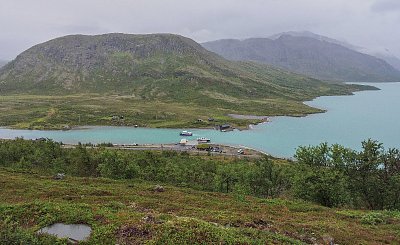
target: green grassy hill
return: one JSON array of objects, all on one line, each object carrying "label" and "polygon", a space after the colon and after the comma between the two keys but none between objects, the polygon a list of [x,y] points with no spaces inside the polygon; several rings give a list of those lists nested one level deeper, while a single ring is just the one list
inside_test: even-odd
[{"label": "green grassy hill", "polygon": [[[232,62],[206,50],[200,45],[192,40],[181,36],[169,34],[136,35],[118,34],[106,34],[97,36],[89,36],[79,35],[62,37],[35,46],[20,54],[17,58],[0,69],[0,93],[5,117],[0,118],[2,125],[11,125],[23,127],[50,127],[65,124],[74,125],[91,124],[116,124],[131,125],[136,124],[160,127],[197,126],[210,126],[208,125],[192,125],[197,118],[217,117],[226,122],[235,121],[224,116],[230,113],[264,115],[299,115],[321,111],[307,106],[301,102],[323,95],[351,94],[351,92],[367,88],[362,86],[327,83],[269,66],[247,62]],[[121,122],[111,122],[112,115],[124,115],[125,120]],[[28,106],[30,111],[24,111]]]}]

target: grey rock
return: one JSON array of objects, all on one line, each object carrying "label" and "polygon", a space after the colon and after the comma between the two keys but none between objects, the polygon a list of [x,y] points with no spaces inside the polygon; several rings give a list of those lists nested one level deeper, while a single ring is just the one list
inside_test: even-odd
[{"label": "grey rock", "polygon": [[157,185],[152,189],[156,192],[164,192],[165,190],[165,188],[164,187],[160,185]]},{"label": "grey rock", "polygon": [[53,178],[53,179],[58,180],[63,180],[65,178],[65,174],[63,173],[57,173]]}]

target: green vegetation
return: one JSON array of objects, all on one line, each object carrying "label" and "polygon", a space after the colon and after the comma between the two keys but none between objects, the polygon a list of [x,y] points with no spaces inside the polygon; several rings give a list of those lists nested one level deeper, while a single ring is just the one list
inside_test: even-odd
[{"label": "green vegetation", "polygon": [[[243,128],[256,120],[239,120],[225,116],[229,114],[245,114],[265,116],[282,115],[299,116],[323,111],[307,106],[302,102],[324,95],[342,95],[365,89],[375,89],[368,86],[327,83],[272,67],[249,62],[234,62],[228,61],[206,50],[192,40],[177,35],[135,35],[110,34],[97,36],[69,36],[56,39],[36,46],[24,52],[16,59],[0,69],[0,118],[1,126],[11,126],[20,128],[59,129],[67,126],[86,125],[135,125],[153,127],[210,127],[216,124],[229,123]],[[217,122],[208,123],[208,117],[216,118]],[[203,119],[203,123],[198,123],[196,119]]]},{"label": "green vegetation", "polygon": [[[40,140],[36,141],[18,139],[0,141],[0,166],[16,169],[24,169],[50,175],[61,172],[72,176],[91,177],[102,177],[114,179],[140,179],[148,181],[156,181],[206,191],[233,192],[238,190],[244,194],[248,194],[265,197],[279,196],[285,189],[287,183],[284,179],[283,171],[279,165],[272,164],[272,160],[266,159],[251,163],[247,160],[234,160],[227,158],[212,158],[208,156],[192,156],[185,152],[180,153],[173,151],[154,152],[150,151],[139,151],[86,147],[81,144],[72,149],[68,148],[63,148],[61,144],[48,140]],[[267,179],[272,183],[267,183],[264,177],[269,175],[274,177]],[[230,159],[228,165],[225,159]]]},{"label": "green vegetation", "polygon": [[398,190],[400,186],[400,151],[396,149],[384,150],[381,144],[372,140],[362,142],[363,150],[359,152],[337,145],[329,146],[325,143],[318,146],[299,147],[295,156],[297,160],[293,162],[284,161],[265,157],[261,159],[212,158],[211,156],[196,156],[190,155],[186,152],[164,151],[157,152],[149,151],[135,151],[107,148],[107,144],[101,144],[97,147],[79,144],[74,148],[63,148],[61,144],[45,139],[33,141],[33,140],[16,139],[16,140],[0,140],[0,166],[16,169],[23,169],[51,175],[62,172],[72,176],[91,177],[101,177],[115,179],[137,179],[161,182],[183,187],[188,187],[199,190],[242,194],[268,198],[278,197],[288,195],[329,207],[350,207],[377,210],[395,210],[400,209],[400,196]]},{"label": "green vegetation", "polygon": [[[205,243],[258,244],[267,242],[277,244],[325,243],[330,240],[340,244],[358,244],[399,243],[400,217],[398,202],[399,168],[399,151],[392,149],[384,152],[381,144],[371,140],[363,142],[363,151],[357,152],[335,145],[330,147],[325,144],[314,147],[300,147],[296,153],[297,161],[292,162],[269,158],[255,160],[205,156],[191,156],[186,153],[137,151],[87,147],[79,145],[74,148],[63,148],[61,144],[46,140],[29,140],[18,139],[0,141],[0,185],[2,192],[0,199],[0,244],[7,244],[11,241],[18,244],[62,244],[66,242],[46,235],[36,235],[35,231],[44,226],[58,222],[88,224],[94,229],[87,244],[166,244]],[[66,179],[56,180],[51,177],[60,172],[66,173]],[[157,184],[162,184],[165,188],[160,192],[153,188]]]},{"label": "green vegetation", "polygon": [[339,145],[335,145],[329,146],[325,143],[314,147],[301,147],[297,150],[296,157],[299,164],[304,166],[304,170],[297,180],[299,187],[297,192],[298,196],[304,199],[317,202],[327,206],[340,206],[344,205],[358,208],[377,209],[400,209],[400,151],[397,149],[390,149],[386,151],[381,143],[373,140],[362,141],[362,152],[357,152]]},{"label": "green vegetation", "polygon": [[[218,107],[203,107],[189,103],[170,103],[158,101],[143,101],[122,96],[87,95],[59,96],[18,95],[14,96],[0,96],[0,110],[5,113],[0,113],[0,126],[11,126],[16,128],[39,129],[61,129],[74,126],[99,125],[129,126],[175,128],[209,128],[219,124],[230,124],[241,128],[245,128],[250,124],[261,122],[258,120],[244,120],[232,118],[226,115],[234,112],[243,113],[247,113],[240,108],[236,109],[226,109]],[[321,111],[297,102],[287,106],[283,103],[278,106],[275,102],[271,101],[271,111],[265,113],[271,115],[283,113],[290,114],[293,112],[315,113]],[[250,113],[257,114],[256,110],[264,105],[267,106],[264,110],[270,110],[267,104],[255,104]],[[113,115],[124,116],[124,118],[113,119]],[[211,122],[207,121],[209,117],[213,117],[215,120]],[[198,122],[197,119],[202,119],[202,122]]]}]

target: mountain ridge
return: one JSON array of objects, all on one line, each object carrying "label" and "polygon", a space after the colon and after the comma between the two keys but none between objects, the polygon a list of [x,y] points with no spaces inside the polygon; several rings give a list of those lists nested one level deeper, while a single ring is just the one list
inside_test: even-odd
[{"label": "mountain ridge", "polygon": [[203,43],[202,46],[230,60],[250,60],[280,67],[302,74],[314,77],[318,79],[352,82],[396,82],[400,81],[400,71],[398,71],[386,62],[373,56],[362,53],[340,45],[340,41],[333,43],[328,40],[334,40],[317,35],[313,38],[311,34],[302,37],[301,33],[295,35],[288,33],[276,34],[272,38],[251,38],[242,40],[232,39],[225,39]]},{"label": "mountain ridge", "polygon": [[290,32],[283,32],[269,37],[273,39],[278,37],[283,34],[287,34],[297,36],[304,36],[313,38],[333,43],[337,44],[358,52],[365,54],[370,55],[385,61],[394,68],[400,71],[400,60],[397,56],[393,55],[390,51],[385,48],[371,49],[366,48],[359,46],[353,45],[346,41],[337,40],[329,37],[313,33],[314,32],[306,31],[298,32],[292,31],[288,31]]},{"label": "mountain ridge", "polygon": [[317,34],[309,31],[299,31],[301,32],[295,31],[287,31],[289,32],[284,32],[273,35],[268,37],[268,38],[272,39],[276,39],[283,35],[287,35],[301,37],[307,37],[319,40],[328,42],[342,46],[356,51],[360,51],[361,47],[354,45],[351,44],[344,40],[339,40],[322,35]]}]

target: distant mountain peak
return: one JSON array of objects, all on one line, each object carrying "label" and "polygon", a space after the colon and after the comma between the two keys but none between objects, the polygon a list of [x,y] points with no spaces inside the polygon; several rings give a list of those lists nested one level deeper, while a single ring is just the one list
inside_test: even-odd
[{"label": "distant mountain peak", "polygon": [[327,37],[305,31],[303,32],[286,32],[274,35],[268,38],[250,38],[237,42],[231,41],[228,43],[221,41],[203,43],[204,47],[228,59],[243,61],[254,61],[276,66],[319,79],[352,82],[400,82],[400,72],[383,60],[367,54],[358,51],[360,48],[350,44]]},{"label": "distant mountain peak", "polygon": [[359,47],[351,44],[344,40],[340,40],[332,38],[318,34],[308,31],[287,31],[289,32],[284,32],[273,35],[268,38],[270,38],[274,40],[284,35],[287,35],[295,37],[305,37],[312,38],[317,40],[324,41],[335,44],[343,46],[347,48],[355,50],[359,50],[361,48]]},{"label": "distant mountain peak", "polygon": [[294,36],[310,37],[318,39],[319,37],[323,37],[319,35],[311,32],[309,31],[286,31],[288,32],[283,32],[275,34],[269,37],[269,38],[274,40],[280,38],[280,37],[285,35]]},{"label": "distant mountain peak", "polygon": [[400,71],[400,59],[396,56],[386,47],[368,48],[363,47],[354,45],[344,40],[335,39],[321,35],[308,31],[287,31],[289,32],[284,32],[273,35],[268,38],[275,40],[285,35],[289,36],[298,37],[307,37],[322,41],[324,41],[339,45],[353,50],[362,53],[374,56],[385,61],[399,71]]}]

